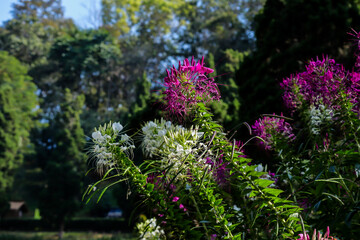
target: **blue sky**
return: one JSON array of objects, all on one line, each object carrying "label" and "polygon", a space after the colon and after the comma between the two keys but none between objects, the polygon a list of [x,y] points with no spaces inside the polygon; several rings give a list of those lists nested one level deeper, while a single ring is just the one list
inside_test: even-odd
[{"label": "blue sky", "polygon": [[[75,23],[79,26],[84,28],[92,26],[91,22],[95,22],[90,20],[89,19],[91,14],[92,18],[95,14],[97,8],[98,11],[100,8],[100,0],[62,0],[62,4],[64,8],[65,17],[74,19]],[[0,0],[0,24],[3,25],[3,22],[12,18],[11,12],[12,8],[12,4],[18,2],[18,0]]]}]

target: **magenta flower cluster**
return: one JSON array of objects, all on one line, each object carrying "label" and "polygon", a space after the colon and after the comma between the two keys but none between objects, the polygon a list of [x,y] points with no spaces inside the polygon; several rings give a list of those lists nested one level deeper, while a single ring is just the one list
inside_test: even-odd
[{"label": "magenta flower cluster", "polygon": [[359,109],[360,73],[356,72],[347,72],[342,65],[334,63],[336,61],[325,56],[322,60],[310,61],[306,67],[306,71],[286,78],[280,85],[284,90],[283,98],[288,108],[294,111],[300,108],[303,104],[315,106],[324,105],[329,109],[338,110],[341,108],[340,104],[345,98],[352,104],[354,112],[359,113]]},{"label": "magenta flower cluster", "polygon": [[254,129],[254,134],[258,136],[262,139],[261,144],[264,144],[265,149],[271,150],[275,139],[280,136],[288,141],[292,141],[295,140],[295,136],[293,133],[292,128],[289,123],[285,122],[284,118],[278,117],[274,114],[274,117],[270,117],[266,116],[257,120],[252,127],[253,131]]},{"label": "magenta flower cluster", "polygon": [[188,59],[183,60],[183,65],[179,60],[179,66],[177,70],[174,65],[169,73],[167,69],[167,75],[164,79],[164,83],[166,90],[164,91],[165,109],[168,113],[182,117],[186,116],[195,108],[197,104],[201,102],[205,104],[209,103],[211,101],[220,99],[220,94],[217,85],[213,79],[206,76],[208,74],[213,72],[213,69],[204,67],[204,56],[201,61],[196,62],[193,57],[190,63]]},{"label": "magenta flower cluster", "polygon": [[283,81],[280,85],[285,91],[283,96],[285,103],[290,109],[294,110],[300,107],[305,102],[311,105],[317,106],[321,104],[331,107],[335,107],[339,99],[339,91],[343,86],[342,82],[344,82],[345,76],[344,68],[340,65],[335,63],[335,61],[326,57],[321,60],[311,61],[309,63],[306,67],[306,71],[285,79]]}]

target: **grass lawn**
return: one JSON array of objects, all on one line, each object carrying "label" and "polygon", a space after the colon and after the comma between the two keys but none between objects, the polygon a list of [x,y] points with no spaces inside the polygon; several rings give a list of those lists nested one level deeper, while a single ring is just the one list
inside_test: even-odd
[{"label": "grass lawn", "polygon": [[[65,232],[63,236],[63,240],[134,240],[138,239],[133,235],[128,233],[107,233],[85,232]],[[0,231],[0,240],[58,240],[58,232],[24,232],[18,231],[14,232],[10,231]]]}]

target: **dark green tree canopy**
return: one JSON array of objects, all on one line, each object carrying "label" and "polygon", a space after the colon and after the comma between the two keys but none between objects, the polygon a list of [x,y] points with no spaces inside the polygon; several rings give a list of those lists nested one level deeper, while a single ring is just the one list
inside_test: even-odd
[{"label": "dark green tree canopy", "polygon": [[12,178],[17,168],[22,163],[23,155],[29,147],[29,132],[34,125],[34,120],[33,120],[37,113],[36,107],[38,106],[38,102],[36,94],[36,87],[35,85],[27,74],[27,68],[20,63],[16,58],[9,56],[7,52],[0,51],[0,136],[0,189],[4,189],[11,186],[13,178]]},{"label": "dark green tree canopy", "polygon": [[57,114],[49,123],[48,127],[43,129],[43,135],[48,137],[38,146],[42,151],[47,153],[45,165],[45,187],[41,193],[40,202],[40,211],[45,220],[58,226],[61,234],[64,229],[65,220],[74,215],[80,205],[82,179],[85,173],[85,168],[86,162],[83,151],[85,140],[85,136],[80,124],[80,115],[84,102],[84,98],[82,95],[75,97],[67,88],[63,97],[63,101]]},{"label": "dark green tree canopy", "polygon": [[211,0],[202,1],[194,0],[188,2],[180,17],[186,22],[184,32],[179,36],[180,44],[179,53],[189,56],[193,55],[198,56],[206,55],[210,53],[214,55],[217,62],[225,49],[233,49],[239,51],[245,51],[253,48],[255,39],[249,34],[250,24],[256,11],[262,7],[264,1],[260,0],[241,1],[235,0],[228,1],[224,0],[219,1]]},{"label": "dark green tree canopy", "polygon": [[121,77],[121,53],[115,41],[105,31],[75,31],[56,40],[51,49],[50,54],[50,60],[55,64],[54,69],[58,69],[59,77],[56,82],[56,85],[62,88],[68,88],[79,93],[85,94],[86,98],[85,102],[87,107],[94,109],[106,109],[112,107],[116,107],[121,102],[118,100],[126,98],[126,91],[124,91],[126,80]]}]

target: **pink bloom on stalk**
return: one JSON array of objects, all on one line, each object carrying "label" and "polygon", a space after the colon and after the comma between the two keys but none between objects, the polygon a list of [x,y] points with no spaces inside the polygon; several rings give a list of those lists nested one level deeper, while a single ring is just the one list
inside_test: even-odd
[{"label": "pink bloom on stalk", "polygon": [[163,94],[166,96],[164,97],[165,103],[165,110],[170,114],[175,115],[180,117],[184,117],[195,108],[198,103],[202,103],[206,104],[214,100],[220,100],[220,94],[216,83],[213,78],[208,78],[206,75],[213,72],[214,70],[210,68],[204,67],[204,57],[196,63],[193,56],[192,58],[191,64],[188,59],[183,60],[183,65],[179,60],[179,66],[177,70],[174,65],[169,72],[167,69],[167,75],[164,79],[164,85],[166,89]]},{"label": "pink bloom on stalk", "polygon": [[179,200],[179,196],[178,198],[177,196],[173,198],[172,201],[173,202],[177,202]]},{"label": "pink bloom on stalk", "polygon": [[181,205],[180,203],[179,207],[181,210],[182,208],[185,213],[187,210],[182,203]]},{"label": "pink bloom on stalk", "polygon": [[[321,233],[316,231],[316,229],[315,228],[311,239],[318,240],[337,240],[337,238],[330,236],[330,230],[328,225],[327,230],[324,236],[323,237]],[[310,240],[310,237],[307,233],[305,237],[304,234],[299,234],[300,238],[296,239],[299,240]]]},{"label": "pink bloom on stalk", "polygon": [[296,239],[299,240],[310,240],[310,238],[308,234],[305,235],[307,235],[305,238],[304,234],[299,234],[300,238]]},{"label": "pink bloom on stalk", "polygon": [[[276,137],[283,137],[287,139],[289,141],[294,141],[296,137],[295,136],[292,132],[292,128],[289,123],[285,122],[286,121],[282,118],[276,117],[274,113],[274,117],[268,117],[266,116],[262,118],[258,119],[252,127],[254,131],[254,134],[258,136],[264,140],[265,141],[260,143],[265,145],[265,149],[270,150],[272,149],[272,146]],[[282,113],[281,116],[283,116]]]}]

